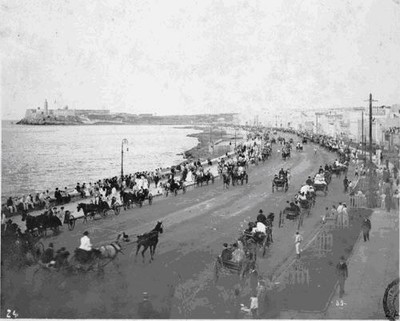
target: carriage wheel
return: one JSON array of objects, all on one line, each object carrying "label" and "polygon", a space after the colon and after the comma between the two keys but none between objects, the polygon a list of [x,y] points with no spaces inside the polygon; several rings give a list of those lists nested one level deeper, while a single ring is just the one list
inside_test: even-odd
[{"label": "carriage wheel", "polygon": [[99,213],[102,215],[103,219],[104,218],[106,217],[108,213],[106,212],[109,210],[105,209]]},{"label": "carriage wheel", "polygon": [[390,319],[391,320],[395,320],[395,318],[399,316],[399,310],[398,312],[399,302],[399,278],[397,278],[397,279],[393,281],[387,286],[383,299],[383,307],[386,317]]},{"label": "carriage wheel", "polygon": [[152,201],[153,197],[152,195],[149,195],[149,205],[152,205]]},{"label": "carriage wheel", "polygon": [[274,185],[272,185],[272,193],[274,193]]},{"label": "carriage wheel", "polygon": [[287,192],[289,187],[287,183],[285,185],[285,192]]},{"label": "carriage wheel", "polygon": [[246,181],[246,184],[248,184],[248,175],[247,173],[245,177]]},{"label": "carriage wheel", "polygon": [[120,207],[116,205],[114,208],[114,213],[116,216],[120,214]]},{"label": "carriage wheel", "polygon": [[178,189],[176,187],[174,190],[174,194],[176,197],[178,193]]},{"label": "carriage wheel", "polygon": [[71,232],[74,228],[75,226],[76,221],[75,223],[76,219],[74,217],[70,217],[69,221],[68,222],[68,228]]},{"label": "carriage wheel", "polygon": [[215,284],[217,282],[219,278],[219,274],[221,266],[222,265],[220,257],[217,257],[217,259],[214,266],[214,280]]},{"label": "carriage wheel", "polygon": [[168,197],[169,192],[167,191],[169,190],[166,190],[165,195],[165,197]]},{"label": "carriage wheel", "polygon": [[186,186],[184,186],[182,187],[183,193],[184,195],[186,192]]}]

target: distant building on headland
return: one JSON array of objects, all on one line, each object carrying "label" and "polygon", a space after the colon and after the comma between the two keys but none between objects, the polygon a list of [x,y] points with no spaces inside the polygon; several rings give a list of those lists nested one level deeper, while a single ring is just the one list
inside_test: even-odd
[{"label": "distant building on headland", "polygon": [[73,117],[78,116],[99,115],[110,115],[110,110],[99,110],[71,109],[67,106],[62,108],[54,109],[48,109],[48,103],[46,99],[42,110],[39,106],[35,109],[26,109],[25,119],[32,119],[45,118],[49,116],[58,117]]},{"label": "distant building on headland", "polygon": [[237,122],[238,114],[233,113],[217,114],[183,115],[177,115],[157,116],[150,113],[137,114],[121,113],[112,113],[108,110],[104,109],[100,110],[84,109],[71,109],[67,106],[55,109],[49,109],[47,100],[45,100],[43,109],[39,108],[26,110],[25,118],[18,122],[19,124],[38,125],[67,125],[88,124],[92,125],[101,124],[135,124],[139,125],[143,124],[148,125],[179,125],[232,124]]}]

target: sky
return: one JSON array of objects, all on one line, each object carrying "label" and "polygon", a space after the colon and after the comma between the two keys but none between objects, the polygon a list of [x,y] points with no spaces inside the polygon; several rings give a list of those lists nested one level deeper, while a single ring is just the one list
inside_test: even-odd
[{"label": "sky", "polygon": [[46,98],[50,108],[59,108],[67,105],[72,109],[109,109],[113,112],[150,113],[159,115],[237,112],[246,115],[258,115],[262,118],[277,112],[302,109],[365,106],[370,92],[381,106],[400,103],[400,0],[287,0],[283,1],[255,0],[179,0],[121,0],[97,1],[64,0],[0,1],[1,107],[2,119],[21,119],[27,108],[42,107]]}]

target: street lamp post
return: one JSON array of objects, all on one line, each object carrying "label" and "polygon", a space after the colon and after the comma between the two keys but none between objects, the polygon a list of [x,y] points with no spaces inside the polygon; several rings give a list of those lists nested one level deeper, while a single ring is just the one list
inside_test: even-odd
[{"label": "street lamp post", "polygon": [[236,149],[236,126],[235,128],[235,151]]},{"label": "street lamp post", "polygon": [[[123,151],[124,144],[127,145],[128,145],[128,141],[127,139],[123,139],[121,145],[121,178],[122,180],[124,175],[123,172],[123,159],[124,149]],[[128,147],[127,150],[128,152]]]}]

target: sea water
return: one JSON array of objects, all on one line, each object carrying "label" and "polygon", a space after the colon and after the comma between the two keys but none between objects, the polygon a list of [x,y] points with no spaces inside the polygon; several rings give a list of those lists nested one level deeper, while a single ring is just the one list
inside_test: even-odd
[{"label": "sea water", "polygon": [[52,192],[56,188],[74,187],[77,183],[92,182],[102,179],[120,175],[121,171],[121,145],[123,139],[128,139],[128,144],[124,145],[124,174],[133,173],[139,171],[151,171],[160,167],[164,168],[179,163],[183,161],[183,152],[197,145],[197,138],[187,137],[188,134],[198,133],[198,130],[176,126],[118,125],[55,126],[37,126],[17,125],[9,121],[2,121],[2,148],[1,152],[2,162],[2,198],[9,196],[15,196],[48,190]]}]

